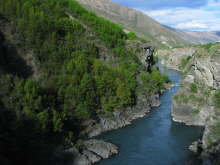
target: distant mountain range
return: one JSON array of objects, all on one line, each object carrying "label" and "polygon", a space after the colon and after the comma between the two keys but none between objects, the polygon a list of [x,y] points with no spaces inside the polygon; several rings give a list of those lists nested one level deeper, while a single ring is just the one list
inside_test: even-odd
[{"label": "distant mountain range", "polygon": [[133,31],[139,36],[155,44],[164,45],[169,46],[169,47],[182,45],[215,42],[220,40],[220,32],[207,32],[185,31],[175,29],[162,25],[145,14],[141,12],[118,4],[109,0],[78,0],[78,2],[82,4],[86,7],[93,11],[98,15],[104,17],[120,24],[128,31]]},{"label": "distant mountain range", "polygon": [[191,43],[206,43],[220,41],[220,32],[216,32],[212,31],[214,32],[205,31],[199,32],[201,31],[186,31],[176,30],[177,34],[178,35],[186,41],[190,42]]}]

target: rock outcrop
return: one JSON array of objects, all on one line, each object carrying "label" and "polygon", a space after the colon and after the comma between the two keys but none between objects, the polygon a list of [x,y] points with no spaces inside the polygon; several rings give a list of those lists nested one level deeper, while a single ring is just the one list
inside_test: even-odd
[{"label": "rock outcrop", "polygon": [[[214,109],[212,101],[212,97],[216,89],[220,87],[219,85],[220,81],[219,77],[220,67],[220,58],[212,56],[199,56],[199,53],[189,61],[186,67],[188,70],[182,81],[181,90],[174,97],[172,112],[173,119],[176,121],[180,121],[185,123],[188,125],[193,125],[206,126],[210,119],[210,117],[214,115]],[[183,98],[180,98],[178,102],[178,96]]]},{"label": "rock outcrop", "polygon": [[155,47],[151,45],[144,43],[143,43],[140,41],[129,40],[128,42],[127,40],[127,48],[134,52],[136,54],[140,61],[146,69],[146,71],[149,71],[151,68],[155,63],[155,58],[154,60],[155,52],[154,54],[155,50]]},{"label": "rock outcrop", "polygon": [[210,87],[212,87],[216,89],[220,87],[220,77],[219,73],[220,69],[220,58],[214,57],[213,57],[207,56],[209,57],[204,57],[194,60],[193,67],[193,72],[197,81],[203,82],[205,84]]},{"label": "rock outcrop", "polygon": [[75,165],[90,165],[95,163],[103,159],[106,159],[113,155],[117,154],[118,152],[118,147],[115,145],[107,142],[101,141],[103,140],[89,139],[91,140],[81,141],[77,143],[78,148],[74,147],[65,151],[65,153],[71,154],[73,157],[74,158],[72,164]]},{"label": "rock outcrop", "polygon": [[177,122],[184,123],[187,125],[192,126],[205,126],[210,115],[213,111],[214,110],[209,109],[209,107],[204,108],[202,109],[198,109],[198,107],[190,105],[190,102],[189,105],[179,105],[175,100],[172,106],[172,116],[173,120]]},{"label": "rock outcrop", "polygon": [[69,149],[64,151],[66,155],[67,154],[72,155],[73,159],[72,160],[68,160],[69,164],[78,165],[90,165],[95,163],[103,159],[106,159],[113,155],[117,154],[118,152],[118,147],[115,145],[107,142],[101,141],[103,140],[89,139],[91,140],[79,141],[77,144],[77,148],[75,147],[73,147]]},{"label": "rock outcrop", "polygon": [[160,49],[156,52],[155,56],[158,56],[162,64],[169,68],[180,71],[182,71],[181,64],[181,62],[185,59],[193,57],[194,53],[196,52],[196,48],[177,48],[173,49]]},{"label": "rock outcrop", "polygon": [[94,153],[100,157],[104,159],[105,159],[111,156],[112,155],[117,154],[118,152],[118,147],[110,143],[105,142],[100,140],[90,139],[92,140],[88,140],[84,142],[83,141],[83,146],[89,151],[92,153]]}]

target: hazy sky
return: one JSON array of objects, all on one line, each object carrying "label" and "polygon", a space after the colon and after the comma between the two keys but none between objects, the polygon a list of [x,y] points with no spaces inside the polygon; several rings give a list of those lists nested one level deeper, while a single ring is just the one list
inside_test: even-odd
[{"label": "hazy sky", "polygon": [[208,31],[220,31],[220,0],[112,0],[123,5],[140,10],[158,21],[163,24],[179,29],[189,30]]}]

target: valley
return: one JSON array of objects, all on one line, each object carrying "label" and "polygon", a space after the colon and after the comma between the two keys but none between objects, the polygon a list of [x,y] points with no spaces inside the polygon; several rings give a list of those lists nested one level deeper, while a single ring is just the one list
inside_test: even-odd
[{"label": "valley", "polygon": [[187,165],[220,165],[220,159],[220,54],[219,31],[187,31],[174,29],[159,23],[140,11],[123,6],[109,0],[44,0],[0,0],[0,165],[15,165],[19,164],[28,165],[48,165],[52,164],[61,165],[89,165],[93,164],[108,165],[146,165],[172,165],[176,164]]}]

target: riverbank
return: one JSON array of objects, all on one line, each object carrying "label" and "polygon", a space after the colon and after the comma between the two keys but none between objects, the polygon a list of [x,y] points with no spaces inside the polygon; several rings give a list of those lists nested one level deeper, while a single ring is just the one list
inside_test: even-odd
[{"label": "riverbank", "polygon": [[146,165],[164,165],[164,161],[168,165],[180,164],[180,162],[183,164],[188,164],[190,163],[195,165],[196,160],[192,152],[188,151],[188,147],[192,142],[201,137],[202,133],[202,128],[198,127],[191,127],[180,124],[172,121],[171,117],[171,113],[172,97],[179,89],[178,83],[180,79],[179,72],[171,70],[163,70],[165,68],[161,68],[169,77],[175,85],[169,90],[168,90],[160,97],[161,103],[160,107],[155,108],[143,118],[135,121],[131,125],[124,128],[102,134],[99,139],[111,142],[120,146],[120,153],[117,155],[108,159],[102,161],[97,165],[131,165],[135,164]]},{"label": "riverbank", "polygon": [[72,154],[74,158],[75,157],[73,165],[90,165],[112,156],[119,153],[119,147],[111,143],[96,139],[97,136],[102,134],[102,133],[114,130],[125,127],[132,124],[133,121],[137,119],[142,118],[147,114],[154,108],[160,106],[160,101],[159,94],[157,94],[147,99],[145,98],[138,98],[137,104],[136,106],[121,112],[119,111],[114,113],[110,116],[99,116],[99,122],[94,121],[92,120],[86,122],[88,123],[84,123],[86,128],[87,129],[83,132],[88,136],[88,140],[79,140],[76,145],[76,147],[74,147],[65,151],[67,153]]}]

